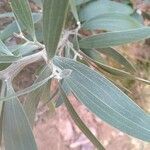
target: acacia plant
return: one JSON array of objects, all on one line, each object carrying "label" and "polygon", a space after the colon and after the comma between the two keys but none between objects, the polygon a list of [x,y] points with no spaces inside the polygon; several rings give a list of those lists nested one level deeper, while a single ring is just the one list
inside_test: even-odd
[{"label": "acacia plant", "polygon": [[[0,14],[0,18],[10,17],[14,19],[11,23],[4,28],[0,33],[0,78],[1,82],[0,110],[0,139],[6,150],[36,150],[37,148],[32,131],[36,110],[40,100],[46,99],[48,104],[56,108],[64,103],[71,116],[77,125],[95,146],[99,149],[104,149],[100,142],[85,125],[76,112],[69,99],[69,95],[73,96],[89,109],[93,113],[104,121],[123,132],[136,138],[150,142],[150,116],[145,112],[125,94],[126,88],[119,86],[112,76],[118,79],[123,78],[133,80],[150,84],[150,81],[138,77],[134,66],[116,48],[116,46],[146,39],[150,37],[150,27],[144,26],[142,20],[142,15],[138,14],[132,7],[129,1],[118,2],[107,0],[32,0],[38,5],[38,10],[32,12],[28,0],[11,0],[10,4],[12,12]],[[40,70],[34,83],[30,86],[22,90],[14,91],[13,80],[24,67],[40,60],[45,61],[44,66]],[[54,92],[50,89],[53,79],[57,80],[58,85]],[[111,58],[118,64],[118,68],[112,67],[106,58]],[[20,102],[18,96],[26,95],[27,99],[23,104]],[[12,38],[20,39],[20,43],[10,44]],[[41,95],[46,97],[40,99]]]}]

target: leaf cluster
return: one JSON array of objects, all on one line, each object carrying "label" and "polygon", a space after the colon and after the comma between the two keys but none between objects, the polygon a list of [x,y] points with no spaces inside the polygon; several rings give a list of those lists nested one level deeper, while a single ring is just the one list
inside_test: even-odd
[{"label": "leaf cluster", "polygon": [[[98,149],[105,149],[100,142],[92,133],[84,123],[76,112],[69,99],[69,95],[72,95],[89,109],[93,113],[104,121],[116,128],[136,138],[149,142],[150,140],[150,116],[145,112],[123,92],[129,90],[124,87],[119,85],[114,78],[136,80],[150,85],[150,81],[139,77],[133,64],[120,52],[116,46],[122,45],[146,39],[150,37],[150,27],[144,25],[142,15],[138,14],[131,6],[129,0],[123,3],[109,0],[33,0],[39,8],[36,12],[32,11],[28,0],[11,0],[12,12],[0,14],[0,18],[10,17],[15,20],[5,27],[0,33],[0,95],[0,140],[4,139],[4,145],[6,150],[36,150],[37,146],[32,131],[37,107],[40,101],[43,101],[44,105],[48,105],[51,111],[64,104],[75,122],[81,130]],[[19,91],[15,91],[12,83],[14,79],[23,68],[28,65],[43,59],[44,65],[38,73],[37,78],[31,86]],[[74,18],[74,22],[69,27],[65,28],[66,20],[70,12]],[[8,45],[10,38],[19,38],[21,42],[13,45]],[[18,97],[27,94],[27,99],[24,104],[21,104]],[[119,67],[115,67],[108,62],[105,58],[109,58],[116,62]],[[58,81],[57,87],[54,92],[51,87],[54,79]]]}]

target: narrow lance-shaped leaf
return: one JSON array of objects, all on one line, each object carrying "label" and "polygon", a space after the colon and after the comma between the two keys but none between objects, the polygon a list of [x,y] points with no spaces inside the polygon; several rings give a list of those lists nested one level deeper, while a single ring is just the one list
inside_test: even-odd
[{"label": "narrow lance-shaped leaf", "polygon": [[91,53],[86,52],[88,51],[85,52],[84,50],[85,54],[82,53],[83,59],[84,59],[88,62],[92,64],[91,62],[94,62],[94,66],[96,64],[97,65],[96,68],[98,67],[97,66],[103,69],[104,70],[113,75],[115,75],[123,77],[129,76],[131,74],[128,72],[124,72],[126,71],[122,70],[109,66],[107,63],[103,62],[100,60],[96,58],[96,60],[93,56],[93,54],[91,54],[95,52],[96,51],[91,51],[93,52]]},{"label": "narrow lance-shaped leaf", "polygon": [[142,140],[150,142],[150,115],[145,113],[142,109],[135,104],[132,100],[113,84],[101,74],[96,72],[88,67],[80,63],[67,58],[55,57],[54,60],[55,65],[59,66],[62,69],[71,69],[72,71],[71,75],[63,80],[64,82],[70,89],[78,99],[79,100],[88,108],[99,117],[111,125],[126,133]]},{"label": "narrow lance-shaped leaf", "polygon": [[112,1],[106,0],[95,0],[97,1],[91,0],[92,1],[88,3],[81,8],[79,12],[79,16],[81,21],[86,21],[92,19],[92,18],[97,16],[101,14],[108,13],[113,13],[111,14],[115,13],[124,14],[128,15],[133,13],[133,9],[127,5],[119,3],[119,2]]},{"label": "narrow lance-shaped leaf", "polygon": [[128,70],[130,72],[135,72],[135,68],[133,64],[124,56],[122,55],[124,54],[122,54],[118,51],[113,48],[111,48],[107,47],[109,48],[100,49],[96,49],[97,51],[106,55],[112,58],[120,64],[124,66],[126,70]]},{"label": "narrow lance-shaped leaf", "polygon": [[[102,69],[107,72],[111,74],[112,75],[113,75],[126,79],[126,78],[129,79],[136,80],[144,83],[150,85],[150,80],[143,79],[139,77],[138,77],[132,73],[131,75],[131,73],[124,70],[123,70],[116,68],[113,67],[104,62],[101,62],[103,61],[97,59],[96,57],[96,60],[94,56],[93,58],[93,55],[90,54],[86,55],[82,53],[83,59],[84,60],[86,61],[93,66],[96,67],[97,70],[101,71],[101,69]],[[94,65],[93,63],[94,61]]]},{"label": "narrow lance-shaped leaf", "polygon": [[61,86],[61,83],[59,86],[60,88],[61,96],[63,99],[67,109],[75,123],[79,128],[87,137],[93,144],[95,146],[100,150],[104,150],[104,147],[103,146],[93,134],[84,123],[78,115],[77,113],[70,102],[65,92]]},{"label": "narrow lance-shaped leaf", "polygon": [[[13,21],[13,22],[5,27],[4,30],[3,29],[0,33],[0,37],[3,42],[5,40],[14,34],[15,33],[16,33],[20,32],[18,26],[17,25],[17,21]],[[42,17],[41,13],[32,13],[32,15],[34,23],[38,22],[41,18]],[[21,28],[22,32],[28,29],[20,22],[20,24],[19,24]]]},{"label": "narrow lance-shaped leaf", "polygon": [[18,20],[18,22],[22,22],[20,23],[25,27],[32,37],[34,41],[36,39],[35,34],[35,32],[33,20],[31,15],[31,11],[28,0],[11,0],[11,5],[14,13]]},{"label": "narrow lance-shaped leaf", "polygon": [[84,23],[83,23],[82,27],[86,29],[93,30],[99,29],[99,30],[116,31],[128,30],[130,29],[139,28],[143,26],[142,24],[135,19],[128,15],[115,13],[105,13],[107,14],[102,14],[95,17],[89,20]]},{"label": "narrow lance-shaped leaf", "polygon": [[142,40],[150,37],[150,27],[142,27],[144,28],[140,28],[131,30],[124,31],[112,32],[103,33],[92,36],[90,36],[86,38],[81,39],[79,42],[80,48],[88,48],[86,49],[95,48],[105,48],[120,45],[129,43]]},{"label": "narrow lance-shaped leaf", "polygon": [[100,61],[101,63],[105,63],[104,61],[102,62],[100,57],[99,57],[101,53],[106,55],[112,58],[121,65],[123,65],[125,70],[126,70],[133,73],[134,71],[135,73],[135,69],[133,65],[120,53],[116,50],[112,48],[106,48],[102,49],[91,49],[93,50],[87,49],[82,49],[83,52],[94,60],[96,61]]},{"label": "narrow lance-shaped leaf", "polygon": [[43,26],[44,44],[45,44],[48,57],[48,58],[52,58],[55,54],[58,44],[61,34],[66,18],[67,12],[68,10],[69,0],[44,0],[43,9]]},{"label": "narrow lance-shaped leaf", "polygon": [[[37,148],[33,134],[27,118],[22,106],[17,97],[9,101],[5,102],[4,103],[3,122],[3,132],[5,149],[8,150],[28,150],[26,149],[33,150],[37,150]],[[13,94],[15,93],[11,84],[8,80],[7,82],[7,87],[6,96],[9,95]]]},{"label": "narrow lance-shaped leaf", "polygon": [[75,0],[69,0],[70,5],[71,9],[73,15],[76,20],[77,24],[79,21],[80,23],[77,10],[75,2]]}]

